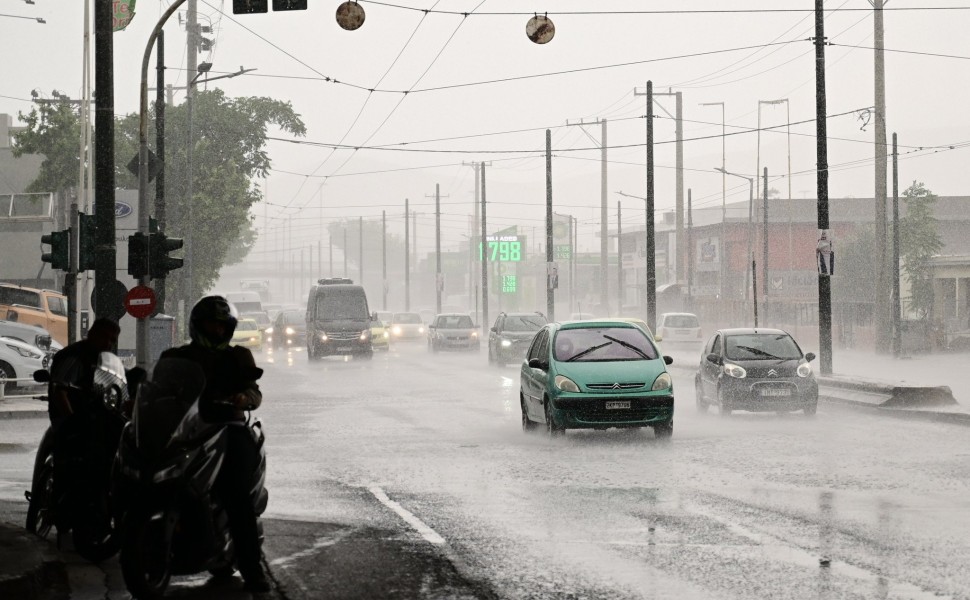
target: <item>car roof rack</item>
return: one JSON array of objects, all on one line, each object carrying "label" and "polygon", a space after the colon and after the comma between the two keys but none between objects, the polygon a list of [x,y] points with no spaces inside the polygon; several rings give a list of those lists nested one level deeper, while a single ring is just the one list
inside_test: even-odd
[{"label": "car roof rack", "polygon": [[343,277],[334,277],[332,278],[324,278],[318,279],[317,283],[321,285],[351,284],[354,282],[351,279]]}]

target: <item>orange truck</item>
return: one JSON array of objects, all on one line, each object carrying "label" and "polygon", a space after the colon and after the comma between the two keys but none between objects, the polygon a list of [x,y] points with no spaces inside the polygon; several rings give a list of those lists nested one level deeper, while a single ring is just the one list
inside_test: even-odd
[{"label": "orange truck", "polygon": [[56,291],[32,288],[6,283],[0,283],[0,319],[34,325],[44,328],[50,333],[52,338],[63,346],[68,345],[67,316],[67,297]]}]

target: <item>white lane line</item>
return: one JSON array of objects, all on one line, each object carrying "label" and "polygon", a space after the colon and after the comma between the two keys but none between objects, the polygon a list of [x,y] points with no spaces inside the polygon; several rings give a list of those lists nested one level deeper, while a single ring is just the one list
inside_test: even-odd
[{"label": "white lane line", "polygon": [[387,495],[380,487],[375,486],[368,489],[380,502],[392,510],[410,525],[430,543],[436,545],[441,545],[445,544],[445,539],[418,518],[395,501],[391,500]]},{"label": "white lane line", "polygon": [[305,550],[287,556],[274,559],[268,563],[272,566],[276,566],[284,568],[288,568],[289,564],[297,560],[311,556],[315,554],[322,548],[333,545],[339,542],[350,534],[350,532],[342,532],[332,537],[328,536],[317,538],[312,546]]}]

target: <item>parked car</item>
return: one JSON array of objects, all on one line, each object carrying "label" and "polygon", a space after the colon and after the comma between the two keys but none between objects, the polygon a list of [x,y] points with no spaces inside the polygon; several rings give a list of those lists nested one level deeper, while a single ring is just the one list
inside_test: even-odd
[{"label": "parked car", "polygon": [[63,346],[55,342],[49,332],[39,326],[24,323],[2,320],[0,320],[0,336],[17,340],[33,346],[45,353],[61,349]]},{"label": "parked car", "polygon": [[306,337],[306,319],[305,312],[301,310],[283,310],[277,316],[271,327],[266,330],[267,337],[265,341],[269,342],[272,348],[297,347],[304,345]]},{"label": "parked car", "polygon": [[511,362],[521,362],[526,355],[535,333],[541,329],[548,322],[545,316],[540,312],[522,313],[509,313],[501,312],[497,317],[489,332],[488,347],[488,363],[502,366]]},{"label": "parked car", "polygon": [[652,427],[657,438],[670,438],[673,432],[674,394],[672,380],[666,369],[673,359],[661,355],[645,332],[633,324],[615,319],[547,324],[535,335],[520,373],[520,399],[523,431],[533,431],[542,423],[551,437],[561,435],[568,429],[590,428],[594,429]]},{"label": "parked car", "polygon": [[691,313],[662,313],[657,320],[657,334],[660,340],[672,344],[699,344],[703,342],[702,331],[698,317]]},{"label": "parked car", "polygon": [[391,337],[395,340],[408,340],[421,339],[426,336],[426,328],[425,323],[419,313],[411,312],[398,312],[393,314],[391,322]]},{"label": "parked car", "polygon": [[12,284],[2,283],[0,287],[0,318],[11,321],[39,326],[47,330],[56,341],[63,346],[68,344],[67,319],[67,297],[56,291],[31,288]]},{"label": "parked car", "polygon": [[695,381],[697,409],[701,412],[707,412],[709,406],[717,406],[722,415],[728,415],[734,410],[788,412],[802,410],[807,417],[816,414],[818,395],[818,385],[810,363],[816,356],[812,353],[804,353],[789,333],[778,329],[745,328],[741,329],[727,329],[716,331],[703,348]]},{"label": "parked car", "polygon": [[[33,373],[38,370],[46,368],[45,359],[46,354],[33,345],[10,338],[0,337],[0,374],[6,381],[4,388],[5,392],[9,392],[15,387],[26,387],[31,385]],[[15,383],[12,379],[29,379],[30,381]]]},{"label": "parked car", "polygon": [[479,332],[470,315],[466,313],[443,313],[436,316],[428,328],[428,349],[433,352],[441,350],[467,350],[478,351],[481,347]]},{"label": "parked car", "polygon": [[235,330],[231,339],[232,344],[252,349],[258,351],[262,349],[263,335],[259,328],[258,324],[254,319],[244,318],[239,320]]}]

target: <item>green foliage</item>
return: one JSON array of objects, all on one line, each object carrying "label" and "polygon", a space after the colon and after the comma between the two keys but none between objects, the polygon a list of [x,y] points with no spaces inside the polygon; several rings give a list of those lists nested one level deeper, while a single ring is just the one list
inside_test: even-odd
[{"label": "green foliage", "polygon": [[[192,200],[188,199],[188,112],[186,104],[165,107],[165,168],[166,234],[192,241],[192,270],[194,295],[199,296],[211,287],[223,266],[242,261],[257,238],[251,223],[250,208],[263,197],[253,180],[268,174],[272,164],[265,147],[268,128],[272,127],[299,136],[305,135],[305,125],[289,103],[263,97],[228,98],[221,90],[197,91],[193,100],[192,153]],[[79,167],[79,117],[69,104],[44,104],[31,110],[30,114],[21,116],[28,128],[16,136],[16,152],[44,154],[47,158],[36,181],[32,183],[30,191],[60,191],[76,186]],[[139,151],[139,115],[129,114],[118,118],[115,123],[115,175],[117,188],[138,189],[138,179],[125,167]],[[183,298],[190,304],[195,298],[187,298],[188,267],[171,272],[167,282],[170,297]],[[149,145],[155,153],[155,120],[157,107],[152,107],[149,125]],[[153,188],[149,193],[154,202],[155,193]]]},{"label": "green foliage", "polygon": [[872,226],[856,228],[853,239],[841,245],[837,254],[836,274],[839,276],[832,278],[832,288],[833,300],[837,303],[847,302],[858,303],[871,303],[875,301],[876,276],[876,261],[875,234]]},{"label": "green foliage", "polygon": [[926,319],[931,315],[934,299],[932,280],[932,273],[929,263],[931,258],[939,253],[943,246],[936,220],[933,215],[933,206],[938,198],[920,182],[914,181],[912,185],[902,193],[906,207],[906,215],[900,219],[900,254],[904,264],[903,270],[910,285],[909,309],[921,319]]}]

